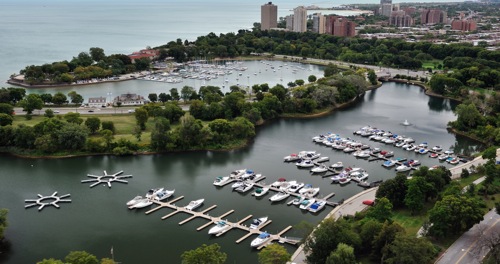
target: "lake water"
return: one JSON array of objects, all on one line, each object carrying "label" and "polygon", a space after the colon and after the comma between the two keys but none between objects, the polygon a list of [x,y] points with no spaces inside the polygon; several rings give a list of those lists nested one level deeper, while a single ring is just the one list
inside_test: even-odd
[{"label": "lake water", "polygon": [[[12,245],[12,251],[0,262],[11,263],[32,263],[48,257],[63,258],[70,250],[85,250],[99,257],[110,257],[110,248],[114,248],[115,260],[126,263],[145,263],[158,262],[179,263],[181,253],[204,244],[218,243],[228,255],[228,263],[257,263],[257,252],[249,246],[252,237],[239,244],[234,242],[246,233],[233,230],[218,238],[207,235],[208,229],[199,232],[195,229],[207,222],[198,219],[181,226],[177,224],[189,216],[180,214],[165,220],[160,219],[172,210],[164,209],[149,215],[144,214],[145,210],[128,210],[124,204],[137,195],[143,195],[148,189],[156,187],[176,188],[175,196],[186,196],[176,204],[182,207],[192,200],[205,198],[205,204],[199,210],[218,205],[209,215],[220,215],[234,208],[235,212],[226,218],[233,222],[251,214],[256,217],[267,215],[273,222],[264,229],[273,233],[304,220],[317,224],[332,208],[327,208],[317,215],[303,212],[284,203],[272,204],[268,201],[269,194],[259,200],[249,194],[232,193],[230,186],[215,188],[212,184],[214,179],[236,169],[247,168],[267,176],[265,182],[272,183],[282,176],[289,180],[294,179],[321,187],[320,196],[335,192],[332,202],[347,198],[363,189],[352,183],[343,187],[331,184],[329,179],[310,175],[309,170],[298,170],[295,165],[283,162],[283,157],[301,150],[315,150],[330,158],[330,163],[341,161],[346,165],[362,167],[368,170],[371,181],[395,177],[395,170],[382,168],[380,161],[369,162],[311,142],[311,137],[322,133],[333,132],[352,137],[352,132],[362,126],[370,125],[413,137],[418,142],[427,141],[430,146],[441,144],[444,148],[454,148],[458,152],[475,148],[476,144],[447,132],[445,123],[456,118],[451,111],[453,105],[447,100],[428,97],[416,86],[391,83],[385,83],[381,88],[368,92],[354,105],[319,118],[293,119],[280,119],[258,128],[256,139],[247,147],[227,152],[195,152],[123,157],[103,156],[62,159],[24,159],[1,155],[0,194],[0,208],[9,208],[9,225],[6,235]],[[128,184],[113,183],[111,190],[106,185],[89,188],[89,184],[80,183],[88,173],[99,174],[104,170],[111,173],[121,170],[134,176],[128,180]],[[35,199],[37,194],[50,195],[55,191],[61,195],[69,193],[73,203],[62,204],[60,209],[49,207],[38,212],[36,208],[24,209],[24,199]],[[437,160],[358,137],[362,141],[384,149],[393,150],[397,157],[418,158],[427,166],[439,164]],[[406,119],[414,125],[410,126],[399,125]],[[293,229],[285,235],[299,236]],[[294,246],[287,246],[291,253]]]}]

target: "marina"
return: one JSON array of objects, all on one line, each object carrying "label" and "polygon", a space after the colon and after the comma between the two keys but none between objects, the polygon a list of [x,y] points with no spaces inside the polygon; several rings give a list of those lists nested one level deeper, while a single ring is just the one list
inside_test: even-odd
[{"label": "marina", "polygon": [[[154,201],[158,206],[146,212],[147,215],[164,208],[175,210],[172,212],[160,218],[163,220],[173,216],[178,213],[190,214],[190,217],[180,222],[179,225],[182,225],[196,218],[202,218],[210,221],[195,230],[200,231],[211,225],[216,224],[235,211],[231,210],[219,216],[211,216],[207,213],[218,206],[213,205],[200,212],[195,211],[182,207],[176,206],[174,203],[184,198],[184,196],[180,196],[169,202]],[[253,216],[249,215],[237,222],[230,222],[225,219],[225,223],[230,227],[220,233],[216,234],[217,237],[222,235],[232,229],[239,229],[249,233],[236,240],[236,243],[240,243],[252,235],[259,235],[263,231],[259,231],[273,221],[269,220],[257,227],[252,228],[244,224],[242,224]],[[285,237],[282,235],[292,228],[292,226],[288,226],[280,232],[274,235],[270,234],[270,239],[257,247],[257,251],[268,245],[274,241],[278,241],[280,243],[287,243],[293,245],[300,243],[300,239]]]}]

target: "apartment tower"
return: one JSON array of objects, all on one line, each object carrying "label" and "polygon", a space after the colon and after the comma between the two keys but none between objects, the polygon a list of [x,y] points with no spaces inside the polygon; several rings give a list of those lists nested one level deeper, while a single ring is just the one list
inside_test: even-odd
[{"label": "apartment tower", "polygon": [[307,10],[304,6],[300,6],[294,9],[293,22],[293,31],[296,32],[306,32],[307,28]]},{"label": "apartment tower", "polygon": [[268,3],[261,6],[261,30],[268,30],[272,28],[277,28],[277,6],[273,4],[271,3],[273,2],[268,2]]}]

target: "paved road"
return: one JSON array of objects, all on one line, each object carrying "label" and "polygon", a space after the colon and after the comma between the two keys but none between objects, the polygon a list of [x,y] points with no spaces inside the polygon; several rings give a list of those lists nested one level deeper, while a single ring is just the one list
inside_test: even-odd
[{"label": "paved road", "polygon": [[[332,217],[337,219],[343,215],[355,215],[355,213],[365,210],[368,206],[363,204],[362,201],[367,200],[375,200],[376,191],[378,187],[372,188],[359,193],[348,199],[341,205],[333,209],[325,218],[326,219]],[[306,264],[306,257],[303,246],[302,244],[295,252],[292,256],[292,260],[291,263],[298,264]]]},{"label": "paved road", "polygon": [[[135,109],[135,107],[112,107],[100,108],[78,107],[59,107],[53,108],[49,107],[45,107],[40,110],[33,111],[33,115],[44,115],[46,109],[52,109],[56,115],[63,115],[69,112],[77,112],[83,115],[100,114],[131,114]],[[14,108],[15,115],[25,115],[26,113],[19,106]],[[189,105],[183,104],[178,105],[185,111],[189,111]]]},{"label": "paved road", "polygon": [[456,241],[446,251],[434,264],[470,264],[481,263],[486,254],[490,251],[488,248],[484,246],[484,241],[490,236],[500,236],[500,215],[493,209],[485,215],[484,220],[477,224],[464,234]]}]

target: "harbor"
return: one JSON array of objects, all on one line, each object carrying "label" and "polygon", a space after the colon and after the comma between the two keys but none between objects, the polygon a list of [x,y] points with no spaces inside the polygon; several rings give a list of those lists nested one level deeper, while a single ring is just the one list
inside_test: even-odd
[{"label": "harbor", "polygon": [[[218,205],[207,213],[211,216],[218,217],[231,210],[235,211],[222,219],[237,222],[249,215],[268,216],[273,222],[260,230],[275,234],[304,220],[315,225],[330,213],[332,207],[327,205],[323,210],[315,214],[297,209],[294,205],[286,206],[293,198],[273,203],[268,200],[275,191],[271,191],[261,198],[252,196],[250,191],[243,193],[236,192],[228,185],[221,187],[213,186],[214,179],[219,176],[225,177],[232,169],[248,168],[267,176],[259,184],[268,185],[282,178],[321,187],[320,194],[336,194],[328,200],[335,202],[354,196],[364,189],[352,183],[341,186],[310,172],[310,168],[298,170],[295,165],[282,162],[284,156],[302,150],[316,149],[330,158],[330,165],[341,160],[346,167],[361,167],[370,173],[369,182],[394,178],[394,168],[388,169],[382,166],[382,160],[368,161],[312,142],[311,137],[325,131],[333,131],[341,135],[359,139],[351,133],[366,124],[376,125],[421,140],[429,140],[430,146],[441,144],[445,150],[452,148],[457,154],[476,147],[466,139],[458,138],[446,131],[446,122],[455,118],[445,100],[436,101],[426,96],[416,87],[386,82],[380,89],[367,92],[362,101],[353,107],[322,117],[307,119],[280,119],[259,127],[255,140],[245,148],[225,152],[205,151],[117,157],[108,156],[77,157],[66,159],[22,159],[4,155],[0,161],[4,170],[1,176],[0,199],[9,209],[9,225],[6,235],[12,243],[13,251],[7,263],[34,263],[45,258],[62,258],[73,250],[83,250],[91,252],[100,258],[108,257],[112,245],[117,261],[134,263],[163,261],[168,260],[180,264],[180,254],[206,244],[218,243],[222,251],[228,254],[228,263],[257,264],[257,251],[249,245],[255,234],[238,244],[234,242],[249,233],[237,228],[220,236],[208,235],[209,226],[198,232],[194,230],[211,221],[198,217],[181,225],[177,224],[192,215],[177,213],[164,220],[160,219],[174,210],[166,208],[147,215],[146,211],[158,205],[138,210],[129,210],[124,203],[152,188],[165,186],[176,189],[176,194],[169,201],[181,195],[187,197],[174,204],[180,206],[187,205],[191,199],[205,198],[205,205],[196,210],[201,211],[213,205]],[[40,213],[36,207],[25,209],[24,199],[36,198],[36,194],[49,195],[55,191],[63,194],[71,194],[71,203],[60,204],[61,209],[46,205]],[[125,174],[133,175],[126,184],[113,182],[111,189],[104,182],[90,189],[90,183],[80,183],[88,174],[101,175],[104,168],[110,174],[123,170]],[[394,156],[421,160],[423,165],[438,163],[419,154],[373,141],[365,140],[373,147],[384,146],[394,152]],[[282,235],[288,237],[300,237],[299,229],[293,228]],[[399,125],[405,118],[416,125],[410,126]],[[287,249],[291,254],[297,246],[285,243]],[[92,239],[97,232],[100,239]],[[52,239],[42,240],[49,235]]]}]

